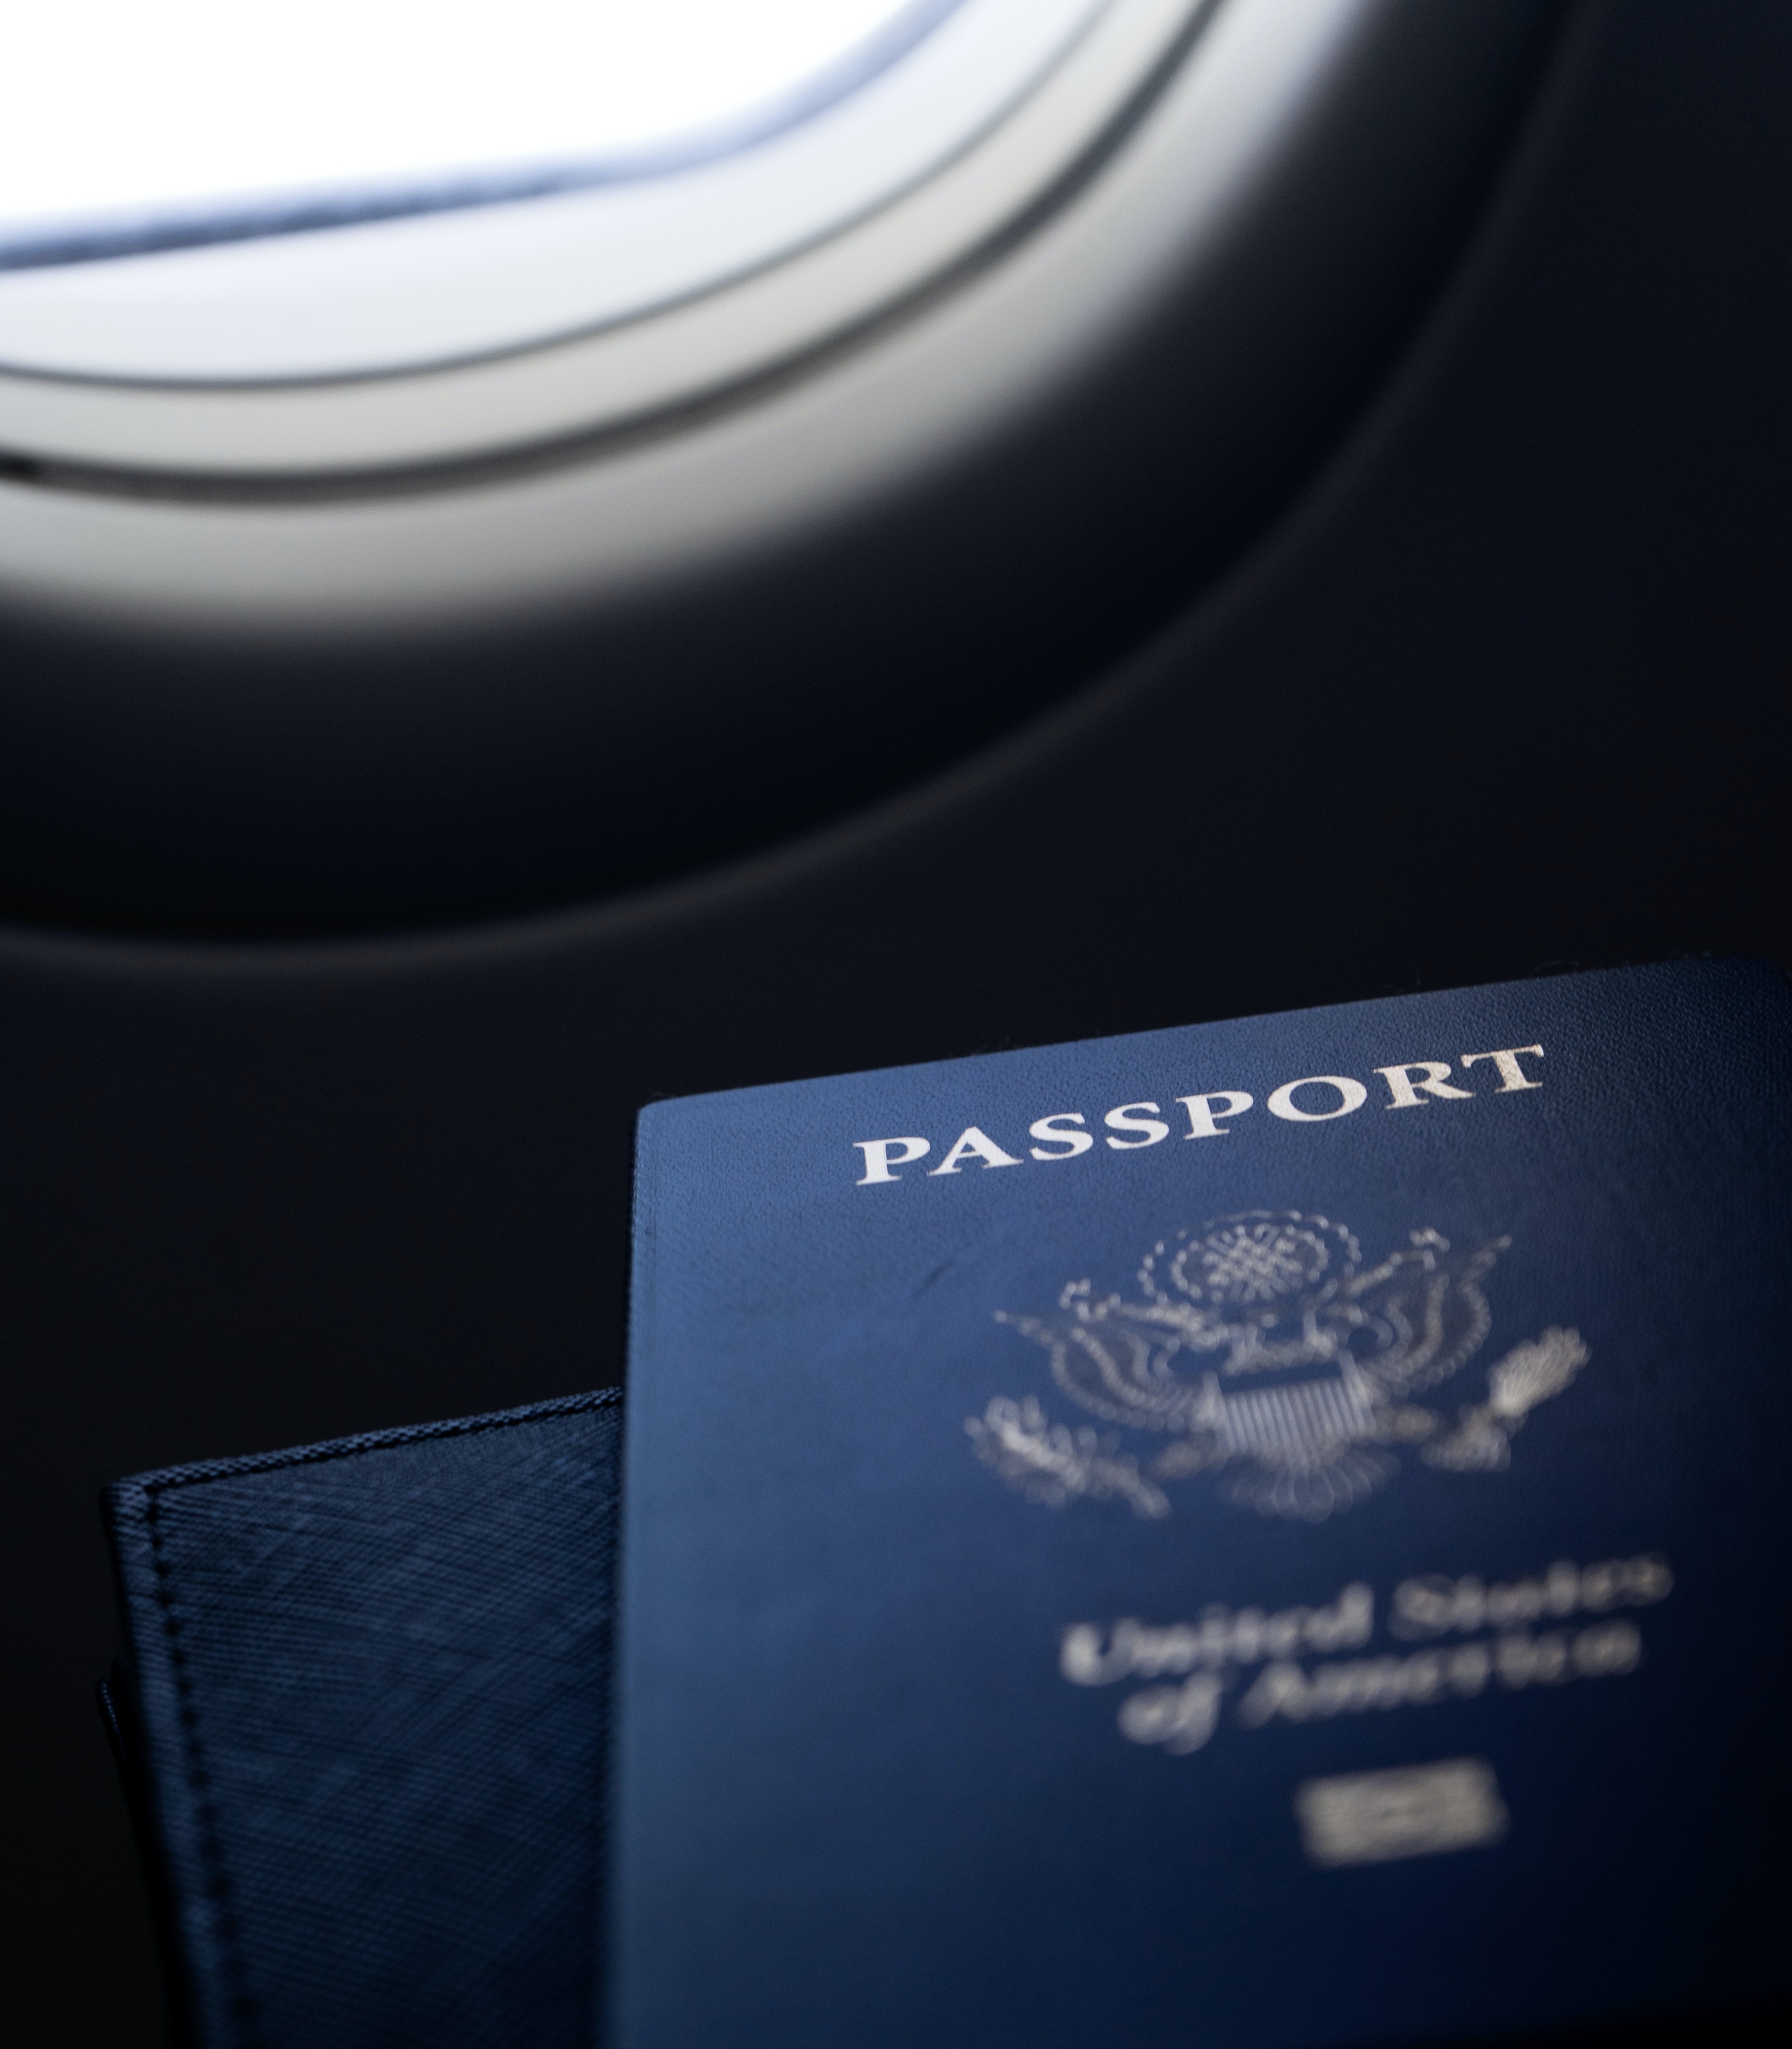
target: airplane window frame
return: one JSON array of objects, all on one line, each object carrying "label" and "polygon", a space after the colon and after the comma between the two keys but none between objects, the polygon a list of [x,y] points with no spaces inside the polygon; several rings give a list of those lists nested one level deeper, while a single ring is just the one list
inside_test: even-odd
[{"label": "airplane window frame", "polygon": [[[1291,239],[1280,275],[1237,255],[1318,152],[1338,160],[1337,105],[1377,47],[1411,31],[1398,0],[1113,0],[1073,54],[979,147],[871,221],[736,286],[579,342],[416,376],[245,391],[158,391],[0,376],[0,597],[21,614],[152,633],[354,636],[564,607],[604,608],[902,492],[1054,406],[1176,305],[1226,337],[1216,354],[1194,341],[1191,373],[1211,383],[1208,410],[1242,418],[1299,399],[1249,388],[1273,373],[1261,348],[1231,340],[1254,325],[1357,319]],[[1370,242],[1401,233],[1373,163],[1344,163],[1366,188],[1350,229]]]},{"label": "airplane window frame", "polygon": [[[385,383],[544,350],[649,322],[837,241],[954,169],[1061,68],[1089,35],[1112,44],[1115,16],[1187,13],[1188,0],[957,0],[873,76],[752,145],[649,175],[471,205],[80,262],[0,270],[0,415],[49,446],[84,415],[102,437],[127,404],[144,421],[174,418],[162,395],[237,393],[225,463],[239,470],[259,460],[255,421],[284,389]],[[335,445],[334,461],[365,468],[387,458],[364,422]],[[158,460],[179,470],[193,466],[171,434]]]},{"label": "airplane window frame", "polygon": [[[469,208],[681,171],[754,146],[827,110],[886,69],[970,0],[879,0],[842,42],[836,10],[732,10],[734,38],[691,56],[702,21],[595,0],[552,0],[506,14],[502,36],[477,5],[445,21],[439,10],[388,0],[371,17],[356,8],[308,14],[306,37],[295,42],[282,10],[227,25],[219,0],[181,0],[154,14],[116,4],[38,23],[47,40],[25,39],[14,60],[42,67],[48,89],[32,101],[0,154],[20,180],[0,197],[0,274]],[[717,92],[717,64],[744,55],[743,33],[753,58]],[[646,45],[617,44],[622,15]],[[832,11],[828,33],[804,33]],[[290,119],[302,112],[302,141]]]}]

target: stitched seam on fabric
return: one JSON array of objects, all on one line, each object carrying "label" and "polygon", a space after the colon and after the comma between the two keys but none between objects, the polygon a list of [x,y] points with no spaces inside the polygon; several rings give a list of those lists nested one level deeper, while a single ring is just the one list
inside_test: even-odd
[{"label": "stitched seam on fabric", "polygon": [[158,1500],[152,1491],[146,1514],[163,1629],[177,1695],[189,1790],[194,1805],[201,1863],[206,1872],[205,1890],[226,1984],[226,2009],[239,2041],[248,2049],[256,2042],[258,2013],[251,1993],[219,1831],[217,1810],[210,1790],[210,1774],[200,1734],[198,1710],[181,1639],[182,1626],[175,1600],[173,1569],[167,1557]]},{"label": "stitched seam on fabric", "polygon": [[298,1449],[210,1464],[140,1482],[162,1629],[176,1693],[188,1787],[194,1806],[199,1849],[215,1937],[226,1984],[226,2008],[240,2049],[257,2049],[259,2018],[235,1910],[196,1700],[181,1637],[182,1631],[160,1511],[161,1496],[188,1487],[256,1474],[326,1464],[413,1444],[551,1421],[561,1416],[594,1413],[621,1404],[621,1390],[607,1389],[510,1412],[427,1425],[408,1426]]},{"label": "stitched seam on fabric", "polygon": [[407,1426],[282,1452],[203,1464],[185,1470],[146,1479],[139,1483],[152,1500],[163,1493],[224,1479],[326,1463],[426,1441],[472,1435],[550,1421],[563,1415],[589,1413],[620,1404],[622,1391],[612,1388],[526,1409],[427,1425]]}]

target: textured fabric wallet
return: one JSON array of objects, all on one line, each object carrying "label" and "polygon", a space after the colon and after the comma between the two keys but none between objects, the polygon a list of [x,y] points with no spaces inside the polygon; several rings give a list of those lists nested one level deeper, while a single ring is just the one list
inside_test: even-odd
[{"label": "textured fabric wallet", "polygon": [[187,2035],[203,2049],[305,2049],[428,2043],[431,2049],[547,2049],[589,2041],[594,1993],[622,1406],[614,1390],[447,1424],[365,1435],[284,1452],[171,1469],[119,1483],[106,1496],[130,1659],[102,1693],[154,1865]]}]

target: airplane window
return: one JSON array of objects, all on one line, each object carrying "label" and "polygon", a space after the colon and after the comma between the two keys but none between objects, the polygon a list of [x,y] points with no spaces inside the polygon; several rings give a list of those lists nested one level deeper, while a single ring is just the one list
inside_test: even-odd
[{"label": "airplane window", "polygon": [[[157,10],[36,10],[8,52],[45,82],[82,77],[83,35],[111,53],[89,116],[71,90],[14,95],[0,212],[0,718],[14,705],[12,833],[29,832],[45,900],[143,904],[190,924],[228,918],[251,887],[290,924],[376,923],[575,896],[683,867],[863,800],[1046,703],[1167,617],[1336,431],[1428,294],[1529,95],[1554,15],[1543,0],[737,0],[526,3],[483,12],[321,5],[283,41],[279,11],[190,0]],[[146,715],[171,738],[153,776],[133,739]],[[275,762],[281,804],[240,808]],[[57,847],[128,846],[99,871]],[[190,853],[225,834],[227,861]]]},{"label": "airplane window", "polygon": [[[129,13],[121,38],[128,57],[140,41],[146,91],[124,66],[109,64],[96,103],[74,122],[52,96],[0,146],[0,363],[18,370],[92,379],[211,385],[385,374],[528,347],[639,317],[750,274],[872,213],[938,169],[1028,96],[1101,14],[1186,17],[1186,1],[1015,0],[784,0],[749,8],[692,0],[653,9],[532,0],[489,51],[477,9],[451,10],[442,29],[411,0],[371,10],[364,47],[359,10],[333,0],[289,60],[273,17],[192,0],[177,12],[187,31],[165,48]],[[33,30],[46,76],[70,72],[74,17],[53,14]],[[278,68],[279,92],[256,87]]]},{"label": "airplane window", "polygon": [[882,68],[961,3],[955,0],[512,0],[499,12],[481,0],[313,0],[299,21],[286,9],[245,9],[232,0],[168,0],[151,10],[122,0],[89,0],[88,6],[29,11],[13,24],[9,39],[15,78],[35,77],[39,89],[17,95],[0,139],[0,268],[33,267],[473,204],[644,174],[747,146],[824,107]]}]

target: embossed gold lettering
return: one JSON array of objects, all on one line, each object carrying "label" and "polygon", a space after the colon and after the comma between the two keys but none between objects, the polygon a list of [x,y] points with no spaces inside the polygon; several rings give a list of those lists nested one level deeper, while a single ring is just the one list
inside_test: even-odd
[{"label": "embossed gold lettering", "polygon": [[855,1149],[864,1154],[866,1170],[856,1186],[893,1182],[898,1178],[894,1169],[925,1157],[932,1148],[925,1137],[906,1137],[855,1142]]},{"label": "embossed gold lettering", "polygon": [[1573,1679],[1619,1676],[1634,1670],[1641,1661],[1641,1635],[1634,1623],[1624,1620],[1595,1625],[1572,1635],[1560,1631],[1537,1638],[1522,1631],[1475,1644],[1317,1666],[1310,1673],[1289,1660],[1266,1665],[1239,1702],[1237,1718],[1247,1728],[1259,1728],[1275,1719],[1299,1722],[1346,1714],[1432,1705],[1451,1697],[1471,1697],[1482,1691],[1492,1677],[1507,1691],[1567,1683]]},{"label": "embossed gold lettering", "polygon": [[1136,1744],[1159,1745],[1172,1755],[1187,1755],[1200,1748],[1210,1740],[1217,1725],[1224,1682],[1214,1675],[1197,1673],[1180,1687],[1156,1687],[1132,1697],[1122,1705],[1117,1717],[1121,1732]]},{"label": "embossed gold lettering", "polygon": [[1471,1100],[1475,1091],[1451,1085],[1445,1079],[1451,1071],[1447,1061],[1417,1061],[1383,1066],[1376,1070],[1387,1082],[1391,1099],[1387,1107],[1392,1110],[1424,1106],[1424,1094],[1442,1100]]},{"label": "embossed gold lettering", "polygon": [[1184,1137],[1190,1139],[1228,1135],[1221,1127],[1218,1120],[1236,1117],[1252,1107],[1253,1097],[1244,1091],[1216,1091],[1206,1094],[1179,1097],[1175,1099],[1186,1111],[1190,1127]]},{"label": "embossed gold lettering", "polygon": [[[1139,1149],[1162,1141],[1169,1136],[1169,1126],[1158,1118],[1159,1105],[1155,1102],[1138,1102],[1122,1105],[1109,1110],[1102,1121],[1110,1131],[1137,1135],[1122,1137],[1108,1136],[1106,1141],[1108,1146],[1116,1150]],[[1154,1114],[1143,1118],[1132,1114],[1141,1110]]]},{"label": "embossed gold lettering", "polygon": [[1064,1631],[1060,1643],[1060,1670],[1062,1676],[1073,1684],[1091,1686],[1101,1685],[1126,1676],[1130,1666],[1123,1653],[1104,1654],[1102,1630],[1093,1624],[1077,1624]]},{"label": "embossed gold lettering", "polygon": [[1650,1605],[1665,1597],[1675,1582],[1665,1561],[1653,1553],[1623,1560],[1606,1560],[1583,1568],[1569,1561],[1556,1561],[1539,1576],[1488,1585],[1476,1576],[1428,1575],[1408,1579],[1396,1587],[1388,1626],[1393,1635],[1409,1640],[1472,1632],[1484,1627],[1506,1630],[1545,1617],[1560,1620],[1581,1612],[1599,1613],[1619,1608]]},{"label": "embossed gold lettering", "polygon": [[939,1166],[929,1171],[931,1178],[958,1172],[965,1160],[977,1159],[987,1168],[1019,1166],[1023,1162],[999,1147],[975,1125],[965,1128]]},{"label": "embossed gold lettering", "polygon": [[[1265,1105],[1272,1115],[1285,1121],[1301,1122],[1328,1121],[1349,1114],[1361,1108],[1368,1098],[1365,1085],[1352,1078],[1332,1075],[1317,1075],[1302,1078],[1284,1085],[1271,1093]],[[1319,1087],[1335,1090],[1339,1099],[1336,1107],[1323,1110],[1305,1110],[1295,1104],[1295,1091]]]},{"label": "embossed gold lettering", "polygon": [[1041,1118],[1029,1126],[1029,1137],[1038,1141],[1030,1149],[1032,1158],[1041,1161],[1070,1159],[1090,1150],[1095,1143],[1093,1136],[1085,1129],[1065,1128],[1082,1126],[1085,1120],[1081,1113],[1060,1113]]},{"label": "embossed gold lettering", "polygon": [[1496,1093],[1508,1093],[1541,1087],[1541,1083],[1525,1076],[1521,1064],[1521,1056],[1544,1057],[1544,1049],[1539,1044],[1529,1046],[1463,1055],[1460,1063],[1464,1069],[1481,1060],[1493,1060],[1502,1079],[1502,1087]]},{"label": "embossed gold lettering", "polygon": [[1064,1631],[1060,1643],[1060,1670],[1073,1684],[1097,1685],[1130,1677],[1148,1678],[1256,1663],[1266,1658],[1285,1658],[1303,1650],[1323,1653],[1365,1647],[1373,1632],[1374,1595],[1367,1584],[1354,1583],[1343,1588],[1332,1604],[1315,1608],[1297,1607],[1268,1614],[1254,1606],[1233,1612],[1217,1604],[1204,1609],[1198,1625],[1180,1623],[1155,1628],[1129,1616],[1116,1622],[1108,1631],[1093,1623],[1077,1623]]},{"label": "embossed gold lettering", "polygon": [[1323,1652],[1361,1647],[1368,1644],[1373,1631],[1374,1596],[1369,1585],[1358,1582],[1346,1587],[1330,1608],[1316,1610],[1307,1626],[1306,1636],[1309,1648]]}]

